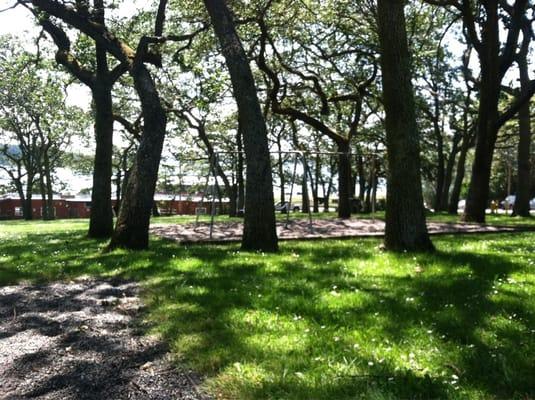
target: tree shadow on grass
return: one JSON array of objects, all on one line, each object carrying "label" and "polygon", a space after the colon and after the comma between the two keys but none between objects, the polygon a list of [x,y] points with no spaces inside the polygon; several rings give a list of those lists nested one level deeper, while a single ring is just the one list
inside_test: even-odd
[{"label": "tree shadow on grass", "polygon": [[[234,248],[200,247],[188,250],[188,257],[197,261],[197,266],[166,273],[150,288],[149,313],[158,330],[173,346],[174,350],[200,370],[218,376],[223,370],[226,376],[216,384],[239,385],[237,391],[247,398],[350,398],[377,390],[387,397],[402,398],[456,398],[455,388],[441,376],[400,369],[394,365],[368,366],[369,354],[344,354],[352,343],[325,346],[326,335],[303,335],[292,324],[292,320],[302,321],[314,331],[320,326],[339,331],[358,333],[372,330],[391,342],[399,344],[411,339],[414,330],[431,329],[439,347],[452,352],[441,357],[442,367],[452,375],[459,375],[457,384],[491,397],[520,397],[535,394],[533,357],[535,345],[526,335],[527,328],[534,326],[533,311],[519,292],[503,290],[501,296],[494,298],[495,284],[525,267],[509,258],[493,254],[478,254],[466,252],[439,252],[434,255],[418,255],[418,263],[440,264],[440,268],[428,272],[383,277],[380,283],[375,276],[348,276],[344,261],[350,258],[373,259],[374,245],[356,249],[346,243],[337,245],[327,256],[325,249],[313,247],[299,257],[299,247],[288,245],[282,253],[277,268],[273,268],[274,261],[257,255],[233,255]],[[368,372],[368,379],[354,379],[343,374],[336,379],[315,384],[308,380],[300,381],[300,374],[313,376],[312,382],[322,374],[312,360],[318,356],[334,359],[351,356],[353,364]],[[342,295],[356,291],[365,295],[358,301],[332,307],[322,299],[333,288]],[[251,365],[251,378],[234,378],[231,370],[236,362]],[[492,323],[493,318],[502,319],[515,313],[523,322],[519,325],[501,326]],[[496,347],[485,339],[487,335],[497,335],[500,339]],[[412,262],[414,256],[399,256],[400,264]],[[281,336],[288,336],[289,344],[275,345]],[[297,375],[279,377],[285,368]],[[279,328],[272,326],[282,319],[286,321]]]},{"label": "tree shadow on grass", "polygon": [[[242,398],[416,398],[464,398],[474,391],[487,398],[521,398],[535,395],[534,370],[535,349],[534,336],[528,332],[535,326],[533,307],[528,298],[532,288],[503,284],[511,274],[525,271],[525,264],[509,256],[517,248],[502,248],[506,254],[447,251],[433,254],[391,256],[402,272],[389,275],[375,275],[347,265],[348,260],[375,263],[377,240],[316,242],[312,244],[290,243],[283,245],[281,254],[275,256],[238,252],[238,245],[181,247],[170,241],[156,240],[150,251],[134,253],[120,251],[107,254],[98,254],[100,243],[69,235],[51,235],[53,242],[39,247],[37,254],[19,242],[0,246],[0,253],[17,253],[24,268],[16,271],[11,279],[68,278],[88,273],[95,275],[116,275],[145,283],[146,317],[180,357],[197,370],[211,376],[215,388]],[[425,352],[430,346],[414,336],[425,334],[429,329],[434,344],[442,353],[433,361],[441,367],[429,372],[400,365],[397,354],[379,363],[371,358],[370,349],[360,351],[353,348],[354,339],[387,341],[407,354],[421,344]],[[448,380],[450,375],[457,375],[461,395]],[[43,236],[30,234],[31,243],[39,243]],[[39,267],[39,256],[49,260],[45,267]],[[448,378],[438,373],[439,369],[447,371]]]}]

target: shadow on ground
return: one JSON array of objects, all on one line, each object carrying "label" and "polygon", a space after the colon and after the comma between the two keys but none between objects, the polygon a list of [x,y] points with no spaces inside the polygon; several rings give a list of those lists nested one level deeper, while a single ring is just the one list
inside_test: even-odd
[{"label": "shadow on ground", "polygon": [[[524,258],[516,256],[518,248],[489,235],[483,238],[494,243],[488,250],[475,252],[463,250],[458,237],[442,238],[438,247],[445,249],[433,255],[380,255],[375,240],[285,243],[277,256],[238,252],[237,245],[184,247],[165,240],[155,240],[150,251],[134,253],[120,251],[108,254],[98,253],[101,244],[70,233],[49,235],[27,235],[26,242],[6,241],[0,247],[0,282],[16,282],[22,279],[42,280],[70,279],[83,274],[116,276],[145,283],[146,317],[180,358],[208,377],[212,390],[229,398],[270,399],[347,399],[362,398],[395,399],[530,398],[535,396],[535,315],[533,278],[517,283],[512,277],[520,274],[532,274]],[[118,359],[113,335],[104,341],[90,342],[89,332],[78,329],[84,321],[51,322],[45,315],[55,308],[34,295],[35,307],[43,307],[41,315],[26,315],[25,328],[21,330],[15,324],[0,333],[2,340],[16,337],[25,331],[36,330],[42,338],[56,338],[65,322],[74,335],[83,335],[85,343],[94,344],[93,361],[73,358],[56,380],[46,380],[26,394],[41,394],[53,388],[59,394],[63,383],[88,368],[87,362],[99,365],[104,358]],[[14,377],[25,364],[50,365],[51,351],[37,349],[14,359],[8,373]],[[160,349],[148,347],[130,351],[121,365],[138,365],[159,357]],[[114,374],[118,367],[111,363],[101,376],[113,376],[117,385],[130,388],[134,379],[128,371]],[[19,294],[4,294],[2,313],[8,318],[12,315],[9,304],[20,303]],[[53,345],[77,351],[81,345],[69,345],[68,337]],[[526,254],[533,250],[532,235],[523,233]],[[73,314],[78,307],[75,295],[72,302]],[[476,242],[483,239],[475,236],[465,240]],[[82,386],[78,393],[87,392],[89,386]],[[122,328],[113,326],[105,329],[116,331]]]},{"label": "shadow on ground", "polygon": [[34,398],[63,400],[68,399],[201,399],[196,390],[194,380],[184,372],[178,372],[168,358],[166,346],[153,338],[143,336],[142,327],[138,325],[135,319],[139,312],[138,288],[136,284],[118,280],[79,279],[74,282],[43,285],[19,285],[0,288],[0,374],[0,399],[19,399]]}]

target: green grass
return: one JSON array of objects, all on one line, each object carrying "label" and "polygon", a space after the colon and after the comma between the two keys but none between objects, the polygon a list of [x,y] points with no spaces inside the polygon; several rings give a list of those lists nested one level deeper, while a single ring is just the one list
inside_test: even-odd
[{"label": "green grass", "polygon": [[438,249],[437,254],[397,255],[381,253],[378,240],[340,240],[282,243],[280,255],[241,252],[237,245],[182,247],[164,240],[153,239],[150,251],[101,253],[105,243],[84,238],[86,223],[82,221],[44,223],[0,223],[0,286],[25,280],[40,281],[67,280],[80,275],[121,276],[143,282],[147,308],[144,317],[152,333],[157,333],[168,342],[177,359],[207,377],[204,387],[218,399],[430,399],[523,399],[535,397],[535,234],[446,236],[433,239]]}]

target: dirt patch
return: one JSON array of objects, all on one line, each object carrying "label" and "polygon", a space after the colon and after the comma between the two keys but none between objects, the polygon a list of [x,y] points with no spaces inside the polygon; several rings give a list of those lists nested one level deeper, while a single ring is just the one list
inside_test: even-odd
[{"label": "dirt patch", "polygon": [[93,399],[175,399],[194,400],[207,399],[197,391],[198,379],[190,372],[178,371],[169,358],[166,346],[155,338],[144,336],[137,321],[142,305],[139,299],[137,284],[124,281],[81,279],[74,282],[45,285],[20,285],[0,288],[0,400],[26,399],[30,398],[58,400]]},{"label": "dirt patch", "polygon": [[[384,235],[385,222],[381,220],[363,219],[352,219],[348,220],[336,219],[323,219],[313,220],[311,225],[307,218],[297,220],[291,220],[288,224],[284,222],[277,222],[277,231],[279,239],[284,240],[317,239],[363,237],[379,237]],[[156,235],[183,243],[220,242],[231,242],[241,240],[243,226],[242,222],[215,222],[212,231],[212,237],[210,237],[210,225],[206,223],[169,225],[155,225],[151,227],[151,232]],[[520,229],[513,227],[493,226],[480,224],[450,223],[429,222],[428,229],[431,234],[469,233],[481,233],[514,232]]]}]

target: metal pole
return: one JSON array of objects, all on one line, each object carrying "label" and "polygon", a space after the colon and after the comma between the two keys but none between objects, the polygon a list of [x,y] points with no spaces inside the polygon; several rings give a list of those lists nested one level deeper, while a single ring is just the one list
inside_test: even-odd
[{"label": "metal pole", "polygon": [[[308,192],[308,182],[307,175],[309,171],[308,170],[308,164],[307,162],[305,153],[302,153],[303,171],[304,169],[305,183],[306,183],[303,188],[305,190]],[[312,216],[310,204],[310,198],[309,201],[308,207],[309,225],[309,231],[312,232],[313,228]],[[308,194],[307,192],[307,196],[308,198]]]},{"label": "metal pole", "polygon": [[[214,178],[215,191],[217,192],[218,197],[220,197],[220,189],[218,184],[216,168],[217,158],[218,157],[217,153],[214,153],[213,160],[213,164],[212,162],[211,168]],[[215,216],[215,193],[213,193],[212,196],[211,214],[210,229],[210,230],[209,236],[211,240],[213,236],[213,231]]]}]

